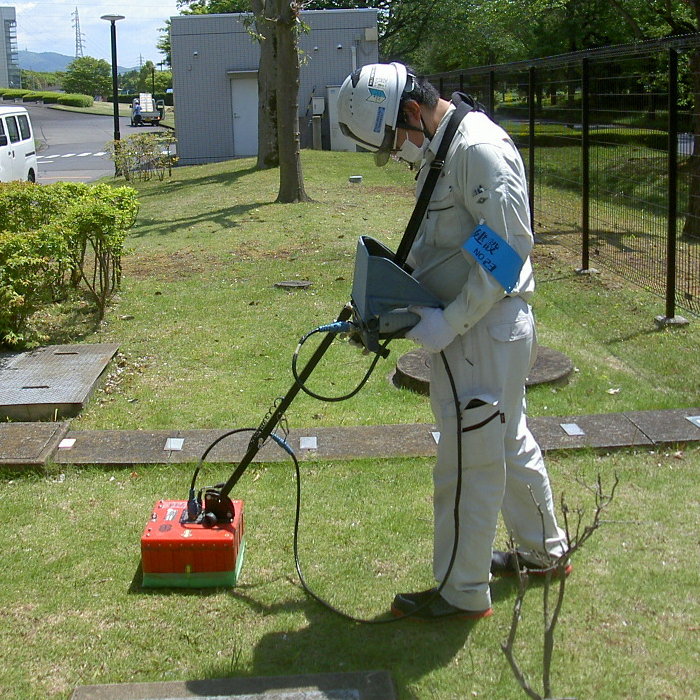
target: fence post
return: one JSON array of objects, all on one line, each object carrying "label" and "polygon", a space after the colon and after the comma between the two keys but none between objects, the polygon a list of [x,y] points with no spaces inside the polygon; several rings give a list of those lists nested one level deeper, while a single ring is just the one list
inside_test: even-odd
[{"label": "fence post", "polygon": [[589,58],[583,57],[581,65],[581,92],[582,96],[581,109],[581,158],[582,180],[582,262],[581,272],[590,271],[590,134],[590,87]]},{"label": "fence post", "polygon": [[529,136],[528,145],[528,193],[530,209],[530,224],[534,236],[534,192],[535,170],[535,92],[536,70],[534,66],[530,66],[529,70],[528,103]]},{"label": "fence post", "polygon": [[495,119],[495,71],[491,70],[488,74],[488,113],[489,117],[493,120]]},{"label": "fence post", "polygon": [[654,319],[659,326],[672,325],[684,325],[689,322],[682,317],[675,317],[676,279],[677,218],[678,140],[678,52],[676,48],[670,47],[668,53],[669,62],[668,75],[668,185],[667,244],[666,297],[666,317],[658,316]]}]

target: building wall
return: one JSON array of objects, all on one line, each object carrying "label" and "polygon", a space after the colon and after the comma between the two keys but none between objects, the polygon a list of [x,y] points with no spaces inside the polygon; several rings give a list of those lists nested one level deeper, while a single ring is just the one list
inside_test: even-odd
[{"label": "building wall", "polygon": [[[241,14],[212,15],[180,16],[171,18],[171,42],[174,98],[179,160],[180,164],[193,164],[226,160],[237,156],[233,135],[232,80],[257,72],[260,48],[247,31]],[[302,12],[302,18],[310,32],[300,34],[298,42],[303,57],[300,71],[299,112],[302,147],[310,147],[312,142],[311,95],[327,97],[327,87],[340,85],[353,68],[378,61],[378,51],[376,38],[377,12],[374,8],[353,10],[323,10]],[[330,129],[327,106],[322,120],[323,148],[330,148]]]},{"label": "building wall", "polygon": [[16,35],[15,30],[16,21],[15,8],[4,6],[0,8],[0,87],[20,87],[18,83],[18,67],[13,61],[13,55],[16,61],[16,47],[13,42]]}]

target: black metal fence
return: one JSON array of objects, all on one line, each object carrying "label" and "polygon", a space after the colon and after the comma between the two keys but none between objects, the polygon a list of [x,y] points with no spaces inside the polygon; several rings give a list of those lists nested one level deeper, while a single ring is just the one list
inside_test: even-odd
[{"label": "black metal fence", "polygon": [[582,271],[603,266],[666,299],[665,320],[676,320],[676,305],[700,316],[700,138],[695,136],[700,120],[700,34],[683,37],[605,48],[519,63],[482,67],[429,76],[445,98],[457,90],[471,93],[485,105],[489,114],[511,134],[523,153],[528,169],[534,233],[542,240],[553,239],[580,255]]}]

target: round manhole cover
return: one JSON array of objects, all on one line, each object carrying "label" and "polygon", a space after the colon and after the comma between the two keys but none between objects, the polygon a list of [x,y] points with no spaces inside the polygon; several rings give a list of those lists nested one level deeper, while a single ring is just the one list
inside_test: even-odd
[{"label": "round manhole cover", "polygon": [[310,281],[302,280],[288,280],[274,283],[274,287],[278,288],[287,289],[305,289],[311,286],[312,283]]},{"label": "round manhole cover", "polygon": [[[400,388],[404,388],[428,395],[429,391],[430,363],[430,353],[419,347],[399,357],[393,377],[393,383]],[[565,382],[573,370],[573,363],[565,354],[540,345],[536,361],[526,381],[526,386],[548,383]]]}]

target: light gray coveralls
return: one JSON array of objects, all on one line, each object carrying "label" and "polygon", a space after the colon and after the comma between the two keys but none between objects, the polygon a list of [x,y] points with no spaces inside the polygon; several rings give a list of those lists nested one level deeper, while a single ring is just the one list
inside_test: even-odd
[{"label": "light gray coveralls", "polygon": [[[539,447],[526,425],[524,383],[537,354],[533,320],[528,301],[535,289],[529,253],[533,245],[525,173],[520,155],[508,135],[481,112],[470,112],[462,121],[450,147],[424,219],[408,259],[416,279],[443,301],[445,318],[459,335],[443,350],[456,383],[462,414],[462,429],[476,426],[498,412],[502,413],[479,428],[462,432],[463,473],[458,551],[454,567],[442,594],[451,605],[472,611],[490,608],[490,561],[500,509],[507,528],[522,552],[543,552],[543,541],[550,556],[558,556],[566,550],[565,534],[556,523],[549,480]],[[441,357],[437,354],[431,356],[431,405],[440,434],[434,473],[434,575],[437,582],[443,581],[451,556],[455,534],[453,516],[457,475],[456,415],[453,395]],[[478,223],[484,223],[507,241],[524,262],[517,284],[510,294],[461,248]],[[426,151],[416,187],[420,192],[454,106],[449,107]],[[482,406],[466,408],[473,399]],[[535,500],[543,511],[541,519]]]}]

